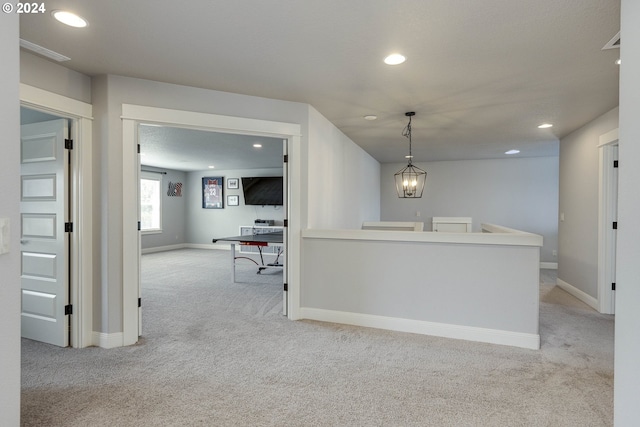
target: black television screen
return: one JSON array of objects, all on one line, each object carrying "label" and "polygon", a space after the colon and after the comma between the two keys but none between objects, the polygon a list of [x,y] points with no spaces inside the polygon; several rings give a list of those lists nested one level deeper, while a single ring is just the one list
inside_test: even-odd
[{"label": "black television screen", "polygon": [[244,195],[245,205],[259,205],[263,206],[268,205],[275,205],[273,206],[283,205],[283,177],[242,177],[242,186]]}]

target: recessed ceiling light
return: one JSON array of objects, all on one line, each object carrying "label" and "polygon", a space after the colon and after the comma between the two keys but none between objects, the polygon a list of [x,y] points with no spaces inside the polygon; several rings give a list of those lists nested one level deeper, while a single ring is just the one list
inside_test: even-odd
[{"label": "recessed ceiling light", "polygon": [[396,53],[395,53],[388,56],[384,59],[384,62],[389,65],[397,65],[401,64],[406,61],[406,59],[403,55]]},{"label": "recessed ceiling light", "polygon": [[212,165],[209,165],[208,167],[209,169],[213,169],[216,167]]},{"label": "recessed ceiling light", "polygon": [[377,119],[377,116],[375,115],[365,115],[364,118],[365,120],[372,121]]},{"label": "recessed ceiling light", "polygon": [[83,28],[89,25],[87,21],[81,17],[71,12],[59,10],[55,10],[51,13],[53,17],[60,22],[69,26],[79,28]]},{"label": "recessed ceiling light", "polygon": [[258,143],[253,144],[253,147],[256,148],[261,148],[262,146],[262,144]]},{"label": "recessed ceiling light", "polygon": [[553,124],[547,123],[543,123],[538,126],[538,128],[543,129],[550,128],[554,125]]},{"label": "recessed ceiling light", "polygon": [[520,153],[520,150],[514,149],[513,149],[506,151],[505,154],[510,155],[516,154]]}]

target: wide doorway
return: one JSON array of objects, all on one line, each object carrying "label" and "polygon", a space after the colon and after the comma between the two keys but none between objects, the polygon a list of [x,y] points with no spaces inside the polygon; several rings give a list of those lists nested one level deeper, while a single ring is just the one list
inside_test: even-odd
[{"label": "wide doorway", "polygon": [[[286,141],[281,138],[240,134],[140,123],[137,130],[139,148],[140,271],[140,299],[141,313],[149,313],[141,319],[141,335],[157,326],[146,324],[147,319],[166,319],[173,310],[161,304],[162,298],[153,297],[171,291],[176,297],[191,299],[190,295],[199,294],[199,302],[211,300],[207,305],[218,314],[221,308],[256,314],[271,314],[275,309],[286,316],[285,270],[286,242],[283,238],[287,211],[287,188],[285,155]],[[264,237],[281,236],[277,242],[263,242]],[[163,316],[149,310],[166,311],[167,316]],[[255,239],[258,244],[247,244]]]},{"label": "wide doorway", "polygon": [[287,149],[285,156],[290,158],[283,172],[283,181],[287,183],[286,207],[287,225],[284,229],[283,239],[286,243],[286,259],[283,273],[288,285],[283,287],[283,300],[287,301],[287,317],[295,321],[299,315],[299,284],[300,272],[299,267],[301,206],[300,163],[301,126],[297,124],[193,112],[127,104],[122,104],[123,149],[122,166],[123,187],[122,195],[123,211],[122,250],[123,290],[122,294],[123,320],[122,344],[126,346],[137,342],[142,330],[140,283],[140,266],[141,242],[139,226],[140,218],[139,214],[140,202],[138,185],[141,168],[138,133],[140,124],[204,130],[224,133],[279,138]]}]

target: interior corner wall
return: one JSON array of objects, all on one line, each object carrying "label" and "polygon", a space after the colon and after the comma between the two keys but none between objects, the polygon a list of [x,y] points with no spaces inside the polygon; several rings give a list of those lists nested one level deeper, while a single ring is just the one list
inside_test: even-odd
[{"label": "interior corner wall", "polygon": [[[148,166],[142,165],[142,171],[165,172],[162,176],[161,190],[162,206],[161,218],[162,224],[160,233],[141,234],[141,249],[145,249],[178,245],[186,243],[187,205],[186,189],[187,173],[183,171],[179,171],[167,169],[160,169]],[[181,196],[174,195],[169,197],[169,187],[170,183],[182,183]]]},{"label": "interior corner wall", "polygon": [[616,288],[614,414],[614,422],[616,426],[636,426],[640,417],[640,406],[637,399],[640,394],[640,341],[637,336],[640,329],[640,241],[640,228],[637,221],[640,216],[640,198],[638,194],[640,186],[640,100],[640,39],[640,3],[636,0],[621,0],[621,40],[620,101],[619,152],[620,163],[619,176],[618,220],[620,225],[617,243]]},{"label": "interior corner wall", "polygon": [[3,426],[16,427],[20,425],[20,345],[20,309],[21,303],[20,278],[20,214],[19,210],[20,190],[20,150],[19,51],[18,47],[19,31],[19,14],[1,14],[0,19],[0,75],[0,118],[2,125],[2,156],[0,156],[0,201],[0,218],[9,221],[9,234],[2,237],[8,239],[9,253],[0,254],[0,272],[2,279],[0,286],[0,359],[0,422]]},{"label": "interior corner wall", "polygon": [[598,287],[597,283],[598,273],[598,225],[599,203],[599,140],[600,136],[618,127],[619,108],[615,108],[561,139],[560,146],[559,213],[564,216],[564,221],[559,221],[558,230],[558,279],[597,299]]},{"label": "interior corner wall", "polygon": [[380,174],[380,164],[372,157],[353,142],[314,108],[309,105],[309,157],[308,174],[309,219],[308,228],[323,229],[359,229],[364,221],[378,221],[380,213],[380,194],[379,190]]},{"label": "interior corner wall", "polygon": [[[212,239],[216,238],[239,235],[239,226],[252,226],[256,219],[271,219],[275,221],[275,225],[283,226],[284,212],[282,206],[248,206],[244,204],[241,177],[270,176],[283,176],[283,168],[263,168],[261,169],[215,169],[215,171],[198,171],[188,173],[185,190],[186,194],[186,212],[187,244],[203,244],[212,246]],[[224,178],[223,196],[224,200],[224,209],[206,209],[202,207],[202,177],[219,176]],[[227,189],[227,178],[236,178],[240,180],[238,189]],[[239,195],[239,206],[228,206],[227,201],[227,195]],[[228,249],[229,245],[225,243],[224,248]]]},{"label": "interior corner wall", "polygon": [[557,249],[558,169],[558,157],[537,157],[533,158],[517,158],[429,162],[415,164],[428,172],[423,198],[416,199],[401,199],[397,196],[393,174],[407,164],[383,164],[380,183],[381,199],[381,219],[389,221],[424,221],[426,231],[432,230],[431,220],[435,216],[472,217],[472,231],[481,232],[481,223],[492,223],[542,235],[544,244],[540,253],[541,262],[556,263],[556,258],[552,251]]}]

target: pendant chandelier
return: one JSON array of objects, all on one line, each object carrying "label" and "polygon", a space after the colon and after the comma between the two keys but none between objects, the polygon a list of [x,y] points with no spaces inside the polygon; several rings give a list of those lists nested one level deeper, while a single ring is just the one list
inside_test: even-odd
[{"label": "pendant chandelier", "polygon": [[409,117],[409,122],[401,134],[409,139],[409,155],[405,157],[408,159],[408,165],[394,174],[397,193],[399,198],[421,198],[423,193],[424,188],[426,181],[427,172],[413,165],[412,164],[412,138],[411,119],[415,114],[415,112],[406,112],[405,116]]}]

